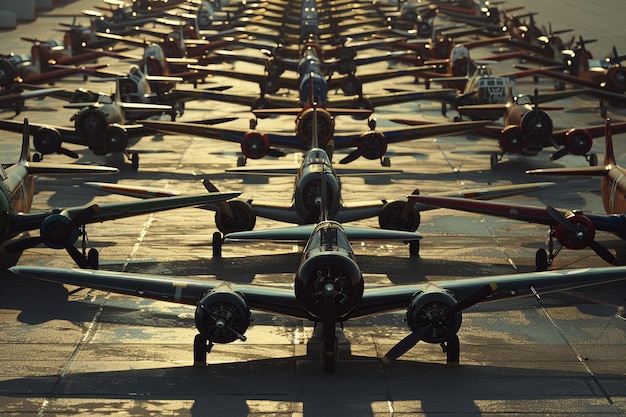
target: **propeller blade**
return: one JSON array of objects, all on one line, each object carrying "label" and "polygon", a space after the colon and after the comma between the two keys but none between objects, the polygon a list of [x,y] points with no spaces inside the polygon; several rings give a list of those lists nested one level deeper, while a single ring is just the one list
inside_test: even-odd
[{"label": "propeller blade", "polygon": [[578,232],[578,230],[568,221],[564,215],[553,207],[551,206],[547,206],[546,209],[551,218],[553,219],[566,229],[574,233]]},{"label": "propeller blade", "polygon": [[354,161],[360,157],[361,156],[361,152],[359,148],[357,148],[351,152],[345,157],[341,160],[340,159],[340,164],[347,164]]},{"label": "propeller blade", "polygon": [[388,351],[382,359],[384,363],[388,363],[396,359],[401,356],[407,352],[417,344],[430,329],[433,324],[429,324],[421,328],[417,332],[412,332],[405,337],[401,340]]},{"label": "propeller blade", "polygon": [[616,258],[607,248],[598,242],[594,240],[589,245],[594,252],[609,264],[613,264],[615,262]]},{"label": "propeller blade", "polygon": [[93,204],[80,212],[74,217],[72,219],[67,225],[66,223],[65,230],[70,230],[85,224],[95,215],[100,211],[98,204]]},{"label": "propeller blade", "polygon": [[22,239],[7,245],[4,248],[5,253],[18,253],[23,251],[34,247],[42,243],[41,237],[32,237],[30,238]]},{"label": "propeller blade", "polygon": [[[216,203],[216,204],[221,211],[225,213],[226,216],[231,220],[234,216],[230,207],[226,201],[221,201]],[[215,185],[210,182],[211,181],[203,177],[202,182],[206,190],[210,193],[215,193],[219,191]]]},{"label": "propeller blade", "polygon": [[442,316],[447,316],[463,310],[472,306],[476,304],[484,299],[493,293],[497,288],[497,284],[493,283],[490,283],[481,288],[474,293],[464,298],[455,304],[446,311]]},{"label": "propeller blade", "polygon": [[72,245],[66,245],[65,248],[67,252],[74,261],[80,268],[85,269],[89,268],[89,264],[86,258],[77,248]]},{"label": "propeller blade", "polygon": [[564,156],[565,156],[570,153],[570,151],[569,147],[564,147],[552,154],[552,155],[550,158],[552,161],[557,160]]},{"label": "propeller blade", "polygon": [[79,155],[75,152],[65,148],[61,147],[59,150],[59,153],[67,156],[74,159],[78,159],[79,157]]},{"label": "propeller blade", "polygon": [[286,156],[286,154],[284,151],[274,148],[269,148],[267,151],[267,155],[271,156],[272,157],[277,157],[275,158]]}]

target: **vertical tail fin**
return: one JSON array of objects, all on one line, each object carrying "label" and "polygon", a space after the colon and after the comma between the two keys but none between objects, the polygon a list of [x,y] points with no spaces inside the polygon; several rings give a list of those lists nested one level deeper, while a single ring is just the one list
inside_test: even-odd
[{"label": "vertical tail fin", "polygon": [[28,120],[26,117],[24,120],[23,130],[22,143],[20,158],[19,162],[25,162],[30,160],[30,144],[29,127]]},{"label": "vertical tail fin", "polygon": [[610,165],[616,165],[616,162],[614,154],[612,138],[611,131],[610,123],[610,119],[607,117],[605,127],[605,151],[604,164],[605,166]]}]

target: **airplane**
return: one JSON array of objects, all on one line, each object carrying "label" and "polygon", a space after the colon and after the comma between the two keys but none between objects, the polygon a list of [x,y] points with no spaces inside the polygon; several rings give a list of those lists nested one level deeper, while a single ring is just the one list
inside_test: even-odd
[{"label": "airplane", "polygon": [[[36,155],[38,159],[47,154],[58,153],[74,158],[78,158],[78,154],[62,146],[63,142],[86,146],[96,155],[105,155],[111,153],[122,153],[131,160],[131,169],[137,170],[139,165],[139,154],[128,150],[140,137],[153,134],[155,131],[140,124],[124,124],[129,115],[134,113],[138,119],[157,113],[173,113],[172,107],[168,105],[149,104],[132,102],[122,102],[122,96],[119,78],[116,83],[118,93],[114,94],[114,99],[107,95],[99,95],[97,101],[92,103],[71,103],[63,106],[67,108],[79,108],[78,112],[74,114],[70,120],[74,122],[74,128],[32,123],[30,124],[36,131],[29,131],[33,136],[33,144],[40,155]],[[21,123],[11,120],[0,120],[0,129],[15,132],[22,132]],[[232,118],[224,118],[202,121],[210,124],[233,120]]]},{"label": "airplane", "polygon": [[[207,355],[215,345],[247,340],[246,332],[251,323],[252,310],[311,321],[321,325],[320,355],[325,373],[334,373],[338,361],[336,332],[337,322],[343,328],[344,323],[351,319],[397,311],[405,311],[410,332],[390,349],[382,358],[383,363],[393,362],[420,342],[439,345],[446,354],[446,365],[453,366],[460,364],[460,343],[458,333],[461,327],[463,311],[480,302],[495,302],[515,297],[534,296],[596,285],[617,283],[626,279],[626,267],[599,268],[553,271],[437,281],[423,283],[386,286],[367,286],[362,272],[357,263],[345,229],[337,222],[323,221],[313,228],[295,274],[293,289],[256,284],[242,284],[225,281],[211,281],[188,278],[106,271],[86,271],[81,269],[17,266],[9,268],[12,273],[21,277],[186,305],[195,306],[195,325],[198,332],[193,340],[193,367],[207,367]],[[383,231],[387,233],[401,233],[396,231]]]},{"label": "airplane", "polygon": [[[573,90],[544,94],[541,99],[536,88],[534,96],[522,95],[513,98],[512,87],[507,88],[507,101],[505,105],[494,104],[459,106],[458,110],[460,114],[471,115],[481,114],[497,111],[504,112],[503,121],[503,126],[486,126],[476,129],[475,133],[490,137],[497,138],[501,152],[491,154],[490,161],[491,170],[497,169],[505,153],[518,154],[526,156],[536,156],[543,149],[551,146],[557,149],[552,155],[550,159],[554,161],[568,154],[584,156],[590,166],[597,166],[597,155],[589,153],[593,144],[593,138],[600,137],[605,131],[605,125],[553,130],[553,123],[551,118],[545,110],[561,110],[561,107],[547,108],[543,105],[540,109],[539,103],[550,101],[580,94],[585,90]],[[626,122],[612,124],[612,129],[615,134],[626,130]]]},{"label": "airplane", "polygon": [[[621,63],[626,57],[619,55],[615,46],[612,55],[603,60],[593,60],[591,54],[587,51],[581,37],[580,48],[562,51],[566,64],[567,73],[548,69],[541,70],[541,75],[547,76],[558,81],[590,89],[587,93],[601,98],[600,108],[602,116],[606,117],[605,99],[609,104],[620,107],[626,107],[626,69]],[[556,88],[561,88],[559,83]]]},{"label": "airplane", "polygon": [[[341,185],[340,176],[357,176],[397,174],[401,171],[334,168],[329,155],[333,148],[332,141],[328,146],[328,152],[320,147],[316,133],[317,113],[314,106],[312,148],[306,153],[299,168],[226,169],[226,172],[241,175],[284,176],[295,176],[292,203],[288,206],[282,206],[275,203],[261,203],[250,200],[232,200],[217,206],[205,207],[216,211],[215,222],[220,232],[224,234],[224,239],[231,237],[233,232],[251,231],[255,227],[257,216],[278,221],[303,225],[310,225],[319,219],[319,200],[321,194],[325,195],[325,217],[341,223],[355,221],[378,216],[380,228],[389,230],[416,231],[420,223],[420,211],[433,209],[429,206],[408,204],[404,201],[385,201],[363,202],[354,206],[346,206],[341,196]],[[543,189],[553,185],[552,183],[536,183],[503,186],[481,189],[436,193],[435,195],[459,196],[465,198],[488,199],[496,198]],[[102,191],[144,198],[151,198],[177,195],[176,192],[137,186],[90,182],[85,184]],[[222,237],[217,231],[213,237],[213,249],[214,257],[220,257]],[[419,243],[416,239],[409,245],[410,255],[416,257],[419,253]],[[206,179],[203,184],[209,192],[218,192],[217,188]],[[320,187],[320,175],[324,177],[322,185],[327,190],[324,194]]]},{"label": "airplane", "polygon": [[0,92],[0,108],[4,109],[9,108],[13,110],[16,116],[19,115],[24,107],[26,100],[34,98],[41,98],[47,96],[63,91],[63,88],[40,88],[29,91],[22,91],[19,89],[12,88]]},{"label": "airplane", "polygon": [[[549,234],[548,251],[540,248],[536,254],[536,270],[544,270],[551,266],[555,258],[563,247],[576,250],[589,247],[608,263],[613,264],[616,258],[609,250],[595,240],[596,231],[606,231],[626,240],[626,186],[622,180],[625,170],[616,163],[613,150],[612,127],[608,118],[605,127],[606,131],[604,164],[600,166],[573,168],[561,168],[530,170],[527,174],[538,175],[570,175],[587,176],[591,175],[602,176],[601,194],[606,214],[589,213],[578,210],[555,209],[549,206],[545,208],[513,204],[471,201],[454,198],[444,198],[412,195],[408,200],[440,207],[509,218],[550,226]],[[554,249],[555,241],[560,244],[560,248]]]},{"label": "airplane", "polygon": [[[23,123],[22,144],[18,162],[14,163],[0,164],[0,175],[2,179],[0,186],[0,242],[3,246],[0,250],[2,254],[18,253],[41,244],[53,249],[65,249],[79,267],[98,269],[99,255],[95,247],[86,252],[86,239],[85,224],[100,222],[183,207],[194,206],[221,201],[238,196],[239,192],[214,193],[176,197],[124,203],[96,204],[30,213],[34,192],[34,176],[45,175],[107,174],[119,172],[115,168],[70,164],[54,164],[30,161],[29,134],[29,124],[26,118]],[[13,240],[17,235],[39,229],[39,236]],[[82,235],[82,253],[74,245]]]},{"label": "airplane", "polygon": [[39,65],[33,65],[32,57],[18,54],[10,54],[6,55],[0,55],[0,88],[9,89],[24,84],[32,84],[37,85],[46,83],[50,84],[62,78],[77,74],[81,74],[84,76],[97,74],[97,71],[107,66],[107,64],[97,64],[86,66],[56,67],[53,65],[45,65],[41,70],[36,67]]}]

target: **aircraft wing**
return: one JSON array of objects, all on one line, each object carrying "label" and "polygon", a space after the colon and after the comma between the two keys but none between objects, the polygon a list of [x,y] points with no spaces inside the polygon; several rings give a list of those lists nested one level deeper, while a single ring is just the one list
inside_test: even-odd
[{"label": "aircraft wing", "polygon": [[[166,197],[120,203],[99,204],[92,214],[82,219],[82,224],[87,224],[129,217],[161,211],[179,208],[207,204],[226,200],[239,196],[240,192],[227,192],[223,193],[208,193],[193,195]],[[11,216],[11,233],[15,233],[38,229],[44,220],[50,216],[52,212],[39,212],[37,213],[18,213]],[[73,219],[90,210],[91,205],[63,209],[59,214]]]},{"label": "aircraft wing", "polygon": [[455,89],[434,89],[430,90],[411,92],[391,92],[387,94],[377,95],[368,95],[364,97],[357,97],[359,96],[350,97],[332,96],[328,98],[328,102],[329,106],[345,108],[360,108],[363,101],[368,102],[372,108],[421,100],[440,100],[447,101],[448,97],[452,97],[456,95]]},{"label": "aircraft wing", "polygon": [[[298,243],[308,241],[312,232],[316,225],[310,223],[309,225],[291,226],[287,227],[229,233],[224,236],[224,240],[237,242],[250,241],[268,241],[286,243]],[[355,227],[345,226],[344,224],[343,228],[349,240],[359,241],[360,240],[390,240],[409,241],[421,239],[421,235],[417,233],[393,230]]]},{"label": "aircraft wing", "polygon": [[[528,296],[568,290],[589,286],[619,282],[626,279],[626,267],[612,267],[551,271],[440,281],[416,284],[370,287],[366,286],[362,299],[357,308],[351,313],[350,318],[354,318],[379,313],[405,310],[415,293],[421,292],[433,285],[451,291],[459,301],[489,284],[496,284],[497,290],[484,301],[504,300],[515,297]],[[72,269],[41,267],[13,266],[9,270],[14,274],[24,277],[62,284],[66,284],[151,299],[195,306],[207,292],[225,283],[217,280],[212,281],[173,277],[83,269]],[[310,318],[301,308],[292,289],[254,284],[239,284],[233,283],[229,286],[234,291],[242,294],[251,309],[300,318]]]},{"label": "aircraft wing", "polygon": [[[484,126],[489,122],[485,121],[474,121],[470,122],[440,123],[442,124],[431,123],[419,126],[387,130],[382,132],[384,136],[386,143],[396,143],[413,140],[429,138],[454,134],[470,131]],[[335,134],[333,138],[336,149],[344,149],[358,146],[361,140],[362,133],[356,134]]]},{"label": "aircraft wing", "polygon": [[594,81],[561,72],[543,69],[541,72],[542,75],[571,84],[587,88],[584,93],[607,99],[611,102],[616,102],[626,104],[626,95],[621,93],[613,92],[604,89],[603,86]]},{"label": "aircraft wing", "polygon": [[[186,134],[198,137],[202,137],[238,143],[243,143],[243,137],[249,130],[220,128],[196,123],[187,123],[146,120],[141,123],[147,128],[166,133],[177,134]],[[272,145],[293,150],[308,150],[306,146],[296,139],[294,133],[285,134],[275,133],[266,133]]]}]

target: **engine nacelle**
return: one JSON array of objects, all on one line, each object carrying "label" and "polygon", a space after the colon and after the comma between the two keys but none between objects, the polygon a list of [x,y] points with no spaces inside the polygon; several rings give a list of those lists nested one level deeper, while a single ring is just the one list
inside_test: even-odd
[{"label": "engine nacelle", "polygon": [[79,135],[82,138],[91,140],[95,145],[102,141],[107,127],[110,123],[107,114],[100,110],[95,108],[83,108],[70,119],[74,121],[76,131]]},{"label": "engine nacelle", "polygon": [[533,109],[533,110],[523,115],[521,122],[521,127],[522,133],[526,141],[526,148],[532,151],[537,151],[542,149],[545,141],[553,133],[553,122],[549,115],[545,112],[539,109]]},{"label": "engine nacelle", "polygon": [[347,95],[361,95],[362,91],[362,82],[353,74],[348,74],[345,78],[341,86],[343,92]]},{"label": "engine nacelle", "polygon": [[256,223],[256,215],[251,204],[245,201],[239,200],[231,200],[226,202],[233,216],[229,217],[225,212],[218,208],[215,215],[215,222],[218,229],[224,234],[235,232],[253,230]]},{"label": "engine nacelle", "polygon": [[567,221],[571,223],[575,227],[576,231],[575,232],[566,228],[559,224],[555,230],[556,237],[561,245],[567,248],[577,250],[586,248],[595,238],[595,227],[589,218],[580,214],[574,214],[567,217]]},{"label": "engine nacelle", "polygon": [[460,311],[453,314],[444,316],[445,312],[457,302],[452,293],[433,284],[429,284],[422,292],[418,292],[412,298],[407,311],[407,323],[413,332],[418,331],[429,325],[430,327],[420,339],[428,343],[441,343],[453,336],[459,331],[462,321],[462,316]]},{"label": "engine nacelle", "polygon": [[33,144],[36,150],[40,153],[45,155],[46,154],[58,153],[60,151],[61,147],[62,140],[60,132],[56,129],[45,126],[37,130],[33,136]]},{"label": "engine nacelle", "polygon": [[258,159],[262,158],[267,155],[267,153],[270,147],[270,141],[267,135],[261,133],[257,131],[250,131],[244,135],[243,140],[241,147],[242,152],[247,158],[252,159]]},{"label": "engine nacelle", "polygon": [[245,337],[243,335],[249,326],[250,322],[250,309],[242,295],[232,290],[230,283],[223,283],[214,289],[206,293],[198,303],[195,314],[195,322],[197,329],[202,336],[207,340],[214,343],[230,343],[238,339],[245,341]]},{"label": "engine nacelle", "polygon": [[46,217],[42,222],[40,228],[40,234],[42,241],[47,247],[55,249],[62,249],[73,244],[77,241],[80,232],[78,228],[74,228],[68,229],[67,226],[71,219],[65,212],[56,212]]},{"label": "engine nacelle", "polygon": [[404,201],[393,201],[384,204],[378,216],[379,222],[379,226],[383,229],[409,231],[414,232],[418,229],[421,219],[420,212],[414,207],[405,215],[404,211],[408,202]]},{"label": "engine nacelle", "polygon": [[325,251],[315,253],[301,264],[296,274],[295,285],[295,294],[303,309],[315,319],[321,320],[329,307],[327,303],[332,301],[335,317],[340,320],[348,315],[357,305],[363,294],[364,284],[361,272],[355,262],[349,257],[333,251]]},{"label": "engine nacelle", "polygon": [[262,94],[275,94],[279,91],[280,87],[279,76],[272,74],[268,74],[265,78],[260,84]]},{"label": "engine nacelle", "polygon": [[313,136],[314,118],[317,117],[317,130],[318,146],[324,148],[333,137],[335,124],[334,119],[327,111],[320,109],[306,108],[296,117],[296,134],[299,140],[308,147],[312,147]]},{"label": "engine nacelle", "polygon": [[607,85],[610,91],[621,93],[626,92],[626,68],[619,66],[614,66],[608,70],[606,78],[607,80]]},{"label": "engine nacelle", "polygon": [[570,149],[570,153],[575,155],[582,156],[587,155],[591,149],[593,144],[593,140],[587,130],[581,129],[571,129],[566,133],[565,140],[565,147]]},{"label": "engine nacelle", "polygon": [[525,146],[525,142],[523,134],[521,129],[519,126],[515,126],[511,125],[504,128],[501,135],[499,139],[499,146],[503,151],[507,153],[518,154],[522,153]]},{"label": "engine nacelle", "polygon": [[358,145],[360,152],[361,156],[367,159],[372,160],[378,159],[382,158],[385,154],[387,149],[387,143],[384,135],[380,132],[375,131],[371,131],[362,135],[361,136]]},{"label": "engine nacelle", "polygon": [[105,139],[104,146],[107,153],[114,153],[121,152],[125,151],[129,144],[129,137],[126,129],[121,126],[117,125],[113,125],[106,128],[105,135]]}]

